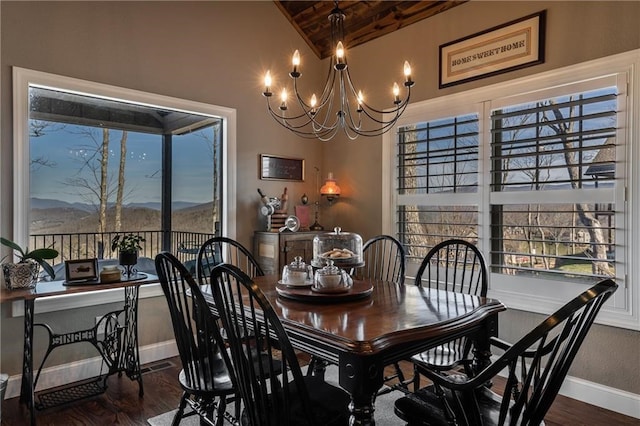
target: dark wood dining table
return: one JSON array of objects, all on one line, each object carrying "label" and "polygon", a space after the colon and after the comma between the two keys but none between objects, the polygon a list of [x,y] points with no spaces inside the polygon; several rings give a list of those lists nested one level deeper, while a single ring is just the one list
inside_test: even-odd
[{"label": "dark wood dining table", "polygon": [[[388,364],[407,359],[414,354],[459,336],[470,336],[475,342],[475,361],[479,368],[488,363],[490,355],[489,338],[497,334],[497,314],[507,308],[498,300],[389,282],[369,282],[374,289],[365,296],[357,298],[320,296],[315,299],[311,293],[299,298],[282,295],[282,287],[278,288],[278,276],[270,275],[253,279],[272,305],[283,324],[295,348],[339,366],[339,385],[351,394],[350,412],[352,425],[374,425],[374,397],[383,384],[383,370]],[[366,284],[354,282],[361,287]]]}]

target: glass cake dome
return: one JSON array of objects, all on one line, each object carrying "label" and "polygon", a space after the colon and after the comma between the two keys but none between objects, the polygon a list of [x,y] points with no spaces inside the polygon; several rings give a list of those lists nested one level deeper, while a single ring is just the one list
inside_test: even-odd
[{"label": "glass cake dome", "polygon": [[342,268],[360,267],[364,266],[363,257],[363,242],[361,236],[355,233],[343,232],[340,227],[336,227],[333,232],[319,234],[314,237],[313,244],[313,259],[310,263],[317,268],[322,268],[327,264],[327,260],[331,260],[335,266]]}]

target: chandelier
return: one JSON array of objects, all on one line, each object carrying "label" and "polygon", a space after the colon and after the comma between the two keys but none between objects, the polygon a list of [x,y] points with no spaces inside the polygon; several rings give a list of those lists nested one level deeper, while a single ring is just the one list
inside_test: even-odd
[{"label": "chandelier", "polygon": [[[393,83],[391,108],[387,109],[377,109],[367,104],[361,90],[356,90],[350,75],[344,45],[344,14],[335,1],[336,5],[329,16],[331,31],[331,46],[336,46],[330,61],[326,83],[319,98],[314,92],[308,101],[303,100],[298,89],[298,82],[301,76],[300,55],[298,49],[294,52],[292,60],[292,71],[288,74],[293,80],[294,109],[289,103],[287,89],[283,88],[280,94],[280,105],[273,107],[271,103],[272,93],[272,79],[270,71],[266,72],[264,80],[265,89],[263,93],[267,100],[268,111],[278,123],[303,138],[315,138],[325,141],[332,139],[341,128],[349,139],[353,140],[360,136],[372,137],[381,135],[390,130],[406,108],[410,98],[411,88],[414,84],[411,77],[411,68],[408,62],[404,61],[404,84],[406,95],[405,99],[400,99],[400,88],[397,83]],[[383,114],[391,118],[387,121],[383,119]]]}]

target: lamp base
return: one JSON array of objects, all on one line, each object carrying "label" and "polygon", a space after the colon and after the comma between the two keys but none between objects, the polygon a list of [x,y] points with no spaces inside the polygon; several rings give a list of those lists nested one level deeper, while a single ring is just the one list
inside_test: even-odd
[{"label": "lamp base", "polygon": [[308,228],[312,231],[320,231],[324,230],[324,227],[317,222],[317,220]]},{"label": "lamp base", "polygon": [[314,223],[308,228],[312,231],[320,231],[324,230],[324,227],[318,223],[318,218],[319,214],[318,209],[319,203],[317,202],[315,203],[316,209],[315,214],[315,218]]}]

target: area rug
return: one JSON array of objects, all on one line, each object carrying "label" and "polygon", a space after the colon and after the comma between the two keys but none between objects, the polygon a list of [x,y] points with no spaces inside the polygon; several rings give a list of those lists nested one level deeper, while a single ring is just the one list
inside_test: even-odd
[{"label": "area rug", "polygon": [[[396,426],[406,424],[394,415],[394,404],[395,400],[403,396],[402,392],[398,391],[392,391],[392,392],[376,397],[374,417],[377,426]],[[170,426],[176,411],[174,410],[149,419],[148,422],[151,426]],[[330,383],[337,385],[338,377],[338,371],[336,366],[330,366],[326,368],[325,376],[325,380]],[[180,426],[199,426],[199,420],[197,416],[190,416],[181,421]]]}]

